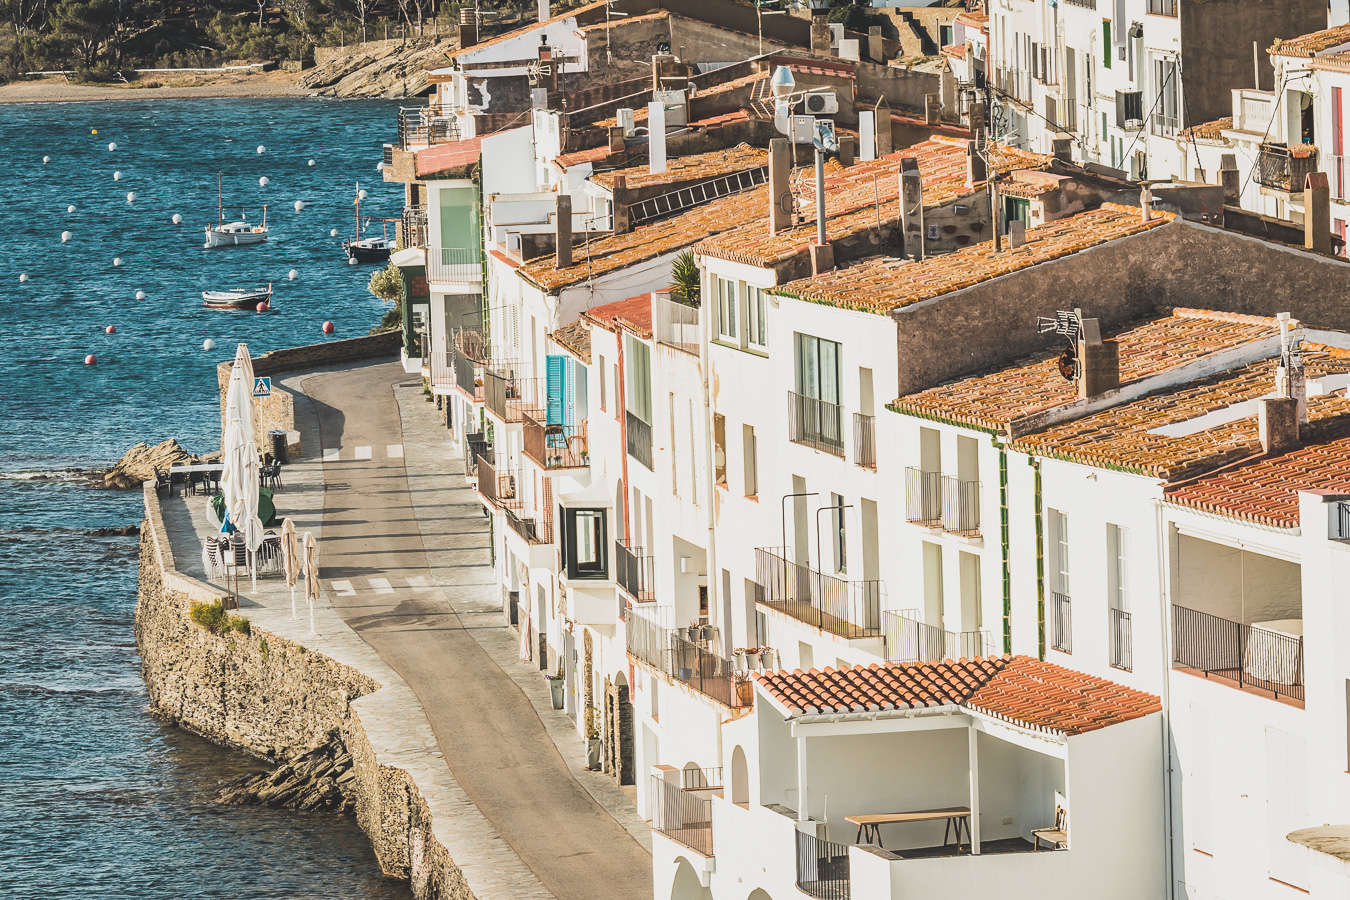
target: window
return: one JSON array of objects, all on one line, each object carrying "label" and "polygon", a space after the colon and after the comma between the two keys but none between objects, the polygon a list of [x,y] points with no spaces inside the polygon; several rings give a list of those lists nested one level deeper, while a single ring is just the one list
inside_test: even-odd
[{"label": "window", "polygon": [[765,350],[767,346],[766,314],[767,296],[763,288],[747,286],[745,303],[747,316],[745,345],[753,349]]},{"label": "window", "polygon": [[1053,586],[1055,591],[1066,596],[1070,596],[1069,553],[1067,515],[1061,511],[1051,510],[1049,516],[1051,525]]},{"label": "window", "polygon": [[676,396],[673,392],[669,394],[669,410],[671,474],[671,480],[672,494],[679,495],[679,461],[681,457],[681,443],[676,422]]},{"label": "window", "polygon": [[757,456],[756,437],[754,428],[749,425],[743,425],[743,434],[744,480],[744,488],[745,496],[750,497],[757,496]]},{"label": "window", "polygon": [[1143,96],[1141,91],[1131,91],[1125,92],[1117,91],[1115,96],[1116,126],[1123,129],[1139,128],[1142,124],[1143,116]]},{"label": "window", "polygon": [[737,324],[737,281],[716,277],[715,282],[717,294],[717,335],[719,339],[735,343],[738,335]]},{"label": "window", "polygon": [[598,355],[598,368],[600,376],[599,381],[599,406],[601,411],[607,410],[607,371],[605,357],[602,355]]},{"label": "window", "polygon": [[1177,13],[1176,10],[1176,0],[1149,0],[1148,5],[1148,13],[1152,15],[1157,15],[1175,17]]},{"label": "window", "polygon": [[604,580],[608,578],[608,563],[605,511],[598,509],[565,509],[564,514],[564,527],[562,531],[562,553],[564,557],[567,577],[571,579],[595,579]]},{"label": "window", "polygon": [[1103,50],[1102,54],[1103,66],[1109,70],[1112,66],[1112,60],[1114,52],[1112,44],[1112,24],[1110,20],[1103,20],[1102,27],[1102,46]]},{"label": "window", "polygon": [[798,641],[798,667],[804,671],[810,671],[813,667],[813,648],[808,642]]},{"label": "window", "polygon": [[1129,599],[1128,558],[1129,554],[1129,530],[1114,524],[1107,524],[1108,601],[1111,609],[1128,612],[1130,608]]},{"label": "window", "polygon": [[814,337],[814,336],[796,333],[796,389],[799,394],[836,405],[840,404],[839,393],[839,368],[840,344]]},{"label": "window", "polygon": [[1152,122],[1152,133],[1167,136],[1175,134],[1178,128],[1178,89],[1175,58],[1158,58],[1153,60],[1154,96]]},{"label": "window", "polygon": [[648,424],[652,422],[650,347],[630,335],[624,334],[625,365],[625,396],[627,411]]},{"label": "window", "polygon": [[725,487],[728,483],[727,478],[726,429],[725,417],[720,414],[714,414],[714,454],[715,482],[717,486]]},{"label": "window", "polygon": [[832,541],[833,545],[835,570],[839,573],[846,573],[847,569],[844,498],[837,494],[831,494]]}]

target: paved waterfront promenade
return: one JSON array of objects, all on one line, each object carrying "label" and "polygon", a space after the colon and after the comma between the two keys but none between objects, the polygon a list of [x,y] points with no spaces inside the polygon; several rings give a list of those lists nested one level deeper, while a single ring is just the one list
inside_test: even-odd
[{"label": "paved waterfront promenade", "polygon": [[[563,714],[549,707],[547,687],[535,668],[516,659],[514,633],[503,627],[488,560],[486,523],[474,492],[456,472],[446,433],[422,395],[421,381],[392,363],[289,377],[282,383],[310,398],[296,397],[296,417],[307,456],[284,469],[286,488],[277,498],[279,508],[320,539],[324,600],[319,606],[318,637],[309,637],[302,599],[300,621],[290,620],[290,598],[278,577],[260,579],[258,595],[243,594],[242,612],[258,625],[367,672],[386,687],[359,701],[363,721],[375,714],[386,720],[387,750],[406,767],[432,806],[434,828],[479,897],[638,898],[651,897],[650,833],[626,798],[606,775],[585,771],[580,745]],[[210,530],[204,497],[165,504],[164,519],[173,539],[177,563],[184,572],[201,578],[200,536]]]}]

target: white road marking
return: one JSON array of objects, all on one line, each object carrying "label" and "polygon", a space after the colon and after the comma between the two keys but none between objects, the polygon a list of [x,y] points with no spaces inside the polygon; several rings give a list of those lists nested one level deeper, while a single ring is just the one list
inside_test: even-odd
[{"label": "white road marking", "polygon": [[372,457],[372,448],[369,446],[357,446],[355,449],[354,458],[357,460],[370,460]]},{"label": "white road marking", "polygon": [[330,583],[336,596],[351,596],[356,593],[350,581],[343,580],[341,581],[334,581]]},{"label": "white road marking", "polygon": [[430,590],[430,586],[426,578],[422,576],[414,576],[406,578],[413,592],[418,592]]},{"label": "white road marking", "polygon": [[387,454],[388,458],[393,459],[402,458],[404,455],[404,450],[402,445],[387,445]]},{"label": "white road marking", "polygon": [[369,581],[376,594],[390,594],[395,592],[389,580],[385,578],[370,578]]},{"label": "white road marking", "polygon": [[325,449],[323,452],[323,462],[337,462],[340,458],[340,449]]}]

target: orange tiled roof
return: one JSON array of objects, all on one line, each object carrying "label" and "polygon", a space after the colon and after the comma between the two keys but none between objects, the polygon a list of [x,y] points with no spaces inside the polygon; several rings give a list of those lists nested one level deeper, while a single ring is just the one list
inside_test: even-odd
[{"label": "orange tiled roof", "polygon": [[1299,448],[1283,454],[1254,461],[1234,469],[1205,476],[1165,492],[1168,500],[1203,510],[1281,528],[1294,528],[1300,525],[1297,492],[1303,490],[1328,490],[1350,493],[1350,436],[1340,436]]},{"label": "orange tiled roof", "polygon": [[652,334],[652,312],[651,307],[652,293],[637,296],[591,308],[582,312],[581,316],[608,330],[615,331],[619,325],[643,338],[650,338]]},{"label": "orange tiled roof", "polygon": [[[1256,414],[1178,435],[1156,433],[1159,428],[1190,420],[1273,393],[1278,358],[1269,358],[1181,385],[1019,438],[1013,444],[1019,451],[1061,458],[1089,465],[1123,469],[1174,483],[1261,453]],[[1308,423],[1302,432],[1311,443],[1350,422],[1350,398],[1335,393],[1308,398]],[[1350,371],[1350,353],[1304,344],[1304,360],[1308,379]]]},{"label": "orange tiled roof", "polygon": [[918,262],[877,257],[815,277],[800,279],[776,289],[776,293],[827,305],[884,315],[897,308],[970,287],[990,279],[1085,250],[1094,246],[1167,224],[1174,218],[1173,214],[1155,211],[1151,222],[1143,222],[1138,208],[1106,203],[1098,209],[1077,214],[1027,231],[1023,246],[996,251],[990,240]]},{"label": "orange tiled roof", "polygon": [[606,236],[573,248],[573,265],[564,269],[555,268],[553,256],[543,257],[524,264],[518,272],[545,291],[556,291],[634,264],[688,247],[707,237],[739,226],[747,222],[767,219],[767,186],[723,197],[663,220],[639,227],[626,234]]},{"label": "orange tiled roof", "polygon": [[[1000,431],[1013,420],[1077,401],[1076,386],[1059,375],[1056,359],[1060,351],[1056,348],[985,375],[966,378],[899,398],[890,405],[892,409]],[[1276,319],[1179,308],[1167,315],[1114,334],[1118,344],[1122,386],[1157,374],[1229,348],[1278,335]]]},{"label": "orange tiled roof", "polygon": [[481,137],[433,145],[415,153],[415,169],[417,177],[422,177],[459,168],[477,162],[481,155]]},{"label": "orange tiled roof", "polygon": [[577,321],[555,329],[548,335],[553,341],[571,352],[585,363],[589,364],[591,360],[590,328],[586,322]]},{"label": "orange tiled roof", "polygon": [[448,52],[447,56],[452,60],[457,60],[462,56],[471,55],[474,51],[499,44],[528,32],[538,29],[542,26],[563,21],[593,10],[603,10],[609,0],[599,0],[595,2],[572,9],[543,21],[532,22],[487,40],[479,42],[470,47]]},{"label": "orange tiled roof", "polygon": [[1179,137],[1182,141],[1194,140],[1223,146],[1231,146],[1232,142],[1224,136],[1221,132],[1233,129],[1233,118],[1229,116],[1209,122],[1203,123],[1184,129],[1180,132]]},{"label": "orange tiled roof", "polygon": [[[871,161],[858,163],[826,178],[827,237],[834,241],[876,226],[877,204],[894,204],[898,199],[898,176],[902,158],[917,158],[922,177],[924,207],[939,206],[976,191],[984,182],[969,188],[966,183],[966,140],[935,136],[912,147]],[[762,221],[701,242],[696,250],[705,255],[758,266],[772,266],[800,253],[815,240],[814,203],[807,203],[799,225],[770,236]],[[998,172],[1048,167],[1052,157],[996,145],[994,169]],[[814,199],[814,183],[804,177],[797,189],[805,198]],[[882,211],[883,220],[896,218],[894,212]]]},{"label": "orange tiled roof", "polygon": [[768,163],[768,151],[741,143],[734,147],[669,159],[665,171],[653,174],[648,165],[609,170],[590,175],[589,181],[612,191],[615,175],[625,175],[628,189],[685,181],[697,181],[766,167]]},{"label": "orange tiled roof", "polygon": [[671,14],[667,11],[662,10],[639,15],[620,18],[615,18],[609,22],[598,22],[591,25],[579,27],[576,33],[587,34],[598,32],[604,33],[623,29],[634,24],[670,18]]},{"label": "orange tiled roof", "polygon": [[861,713],[955,705],[1035,730],[1071,736],[1081,734],[1160,711],[1159,698],[1109,681],[1021,655],[972,659],[948,660],[917,664],[856,666],[844,669],[762,673],[755,677],[772,697],[796,716],[815,714]]},{"label": "orange tiled roof", "polygon": [[1350,24],[1343,24],[1286,40],[1277,40],[1267,51],[1272,55],[1306,58],[1310,58],[1334,47],[1350,42]]}]

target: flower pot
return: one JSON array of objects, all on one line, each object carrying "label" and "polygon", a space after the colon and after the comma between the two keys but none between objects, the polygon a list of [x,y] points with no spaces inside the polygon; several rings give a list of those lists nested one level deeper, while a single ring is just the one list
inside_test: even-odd
[{"label": "flower pot", "polygon": [[767,669],[771,669],[773,662],[773,654],[771,650],[765,650],[760,653],[760,659],[762,668]]},{"label": "flower pot", "polygon": [[565,683],[563,679],[557,678],[549,679],[550,698],[552,708],[556,710],[561,710],[564,706],[564,689]]},{"label": "flower pot", "polygon": [[747,662],[746,655],[742,653],[737,653],[734,658],[736,672],[744,672],[747,668]]},{"label": "flower pot", "polygon": [[601,766],[601,738],[589,738],[587,741],[587,768],[591,770],[599,770]]}]

